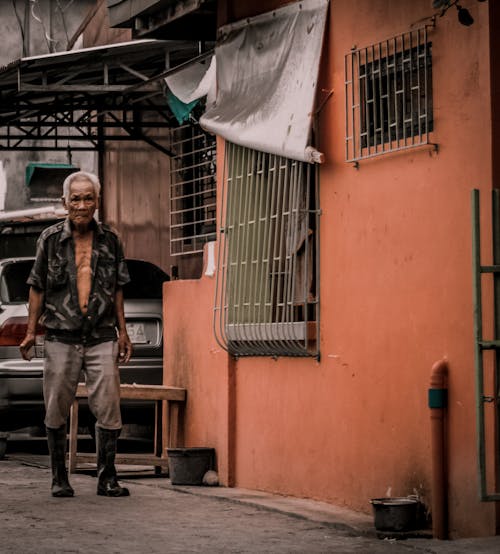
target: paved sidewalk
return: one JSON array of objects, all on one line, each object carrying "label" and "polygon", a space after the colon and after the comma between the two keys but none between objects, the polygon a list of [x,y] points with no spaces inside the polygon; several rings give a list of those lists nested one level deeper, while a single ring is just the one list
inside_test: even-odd
[{"label": "paved sidewalk", "polygon": [[70,477],[76,492],[75,499],[53,499],[49,492],[50,473],[47,467],[47,456],[12,456],[0,461],[0,550],[2,554],[107,553],[284,553],[355,553],[380,554],[390,552],[397,554],[414,553],[500,553],[500,537],[451,541],[436,541],[431,539],[381,540],[376,538],[371,517],[319,502],[277,496],[248,490],[217,487],[173,487],[168,479],[123,472],[121,480],[132,490],[129,498],[103,498],[95,495],[96,480],[93,476],[79,473]]}]

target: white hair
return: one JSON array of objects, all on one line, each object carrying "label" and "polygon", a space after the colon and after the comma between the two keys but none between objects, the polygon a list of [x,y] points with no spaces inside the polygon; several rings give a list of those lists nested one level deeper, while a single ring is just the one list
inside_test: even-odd
[{"label": "white hair", "polygon": [[71,195],[70,194],[71,184],[76,181],[81,181],[85,180],[90,182],[93,186],[96,198],[97,199],[100,195],[101,185],[97,176],[89,172],[81,171],[77,171],[67,176],[63,183],[63,196],[68,203]]}]

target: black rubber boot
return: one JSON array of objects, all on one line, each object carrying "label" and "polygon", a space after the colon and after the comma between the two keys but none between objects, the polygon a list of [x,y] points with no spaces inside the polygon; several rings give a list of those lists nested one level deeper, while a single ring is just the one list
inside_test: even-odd
[{"label": "black rubber boot", "polygon": [[52,473],[51,495],[55,497],[74,497],[74,491],[69,482],[66,467],[66,443],[67,439],[66,424],[58,428],[46,428],[49,453],[50,457]]},{"label": "black rubber boot", "polygon": [[121,430],[108,430],[96,426],[97,458],[97,473],[98,479],[97,494],[102,496],[117,497],[129,496],[129,490],[118,483],[117,478],[115,464],[115,457],[117,446],[117,440]]}]

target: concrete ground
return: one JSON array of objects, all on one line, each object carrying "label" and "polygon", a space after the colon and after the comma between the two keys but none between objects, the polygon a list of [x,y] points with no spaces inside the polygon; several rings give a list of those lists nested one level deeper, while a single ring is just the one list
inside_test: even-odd
[{"label": "concrete ground", "polygon": [[72,475],[71,482],[76,492],[75,498],[55,499],[49,493],[50,474],[47,455],[8,454],[0,463],[0,554],[94,553],[105,554],[129,552],[138,553],[358,553],[475,553],[500,553],[500,537],[451,541],[438,541],[426,538],[417,538],[405,540],[382,539],[376,538],[372,517],[319,502],[277,496],[248,490],[217,487],[200,487],[172,486],[168,478],[155,476],[130,467],[119,467],[121,482],[131,489],[131,496],[127,498],[106,498],[95,495],[96,479],[89,472]]}]

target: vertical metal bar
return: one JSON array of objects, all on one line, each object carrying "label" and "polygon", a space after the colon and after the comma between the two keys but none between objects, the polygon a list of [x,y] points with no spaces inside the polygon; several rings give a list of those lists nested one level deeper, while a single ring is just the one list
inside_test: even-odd
[{"label": "vertical metal bar", "polygon": [[310,224],[310,202],[311,184],[310,175],[314,166],[301,162],[298,170],[296,190],[297,191],[295,204],[297,209],[297,218],[296,229],[299,229],[300,221],[303,220],[304,236],[303,235],[304,245],[303,254],[304,258],[303,265],[303,283],[299,300],[303,305],[303,311],[301,319],[294,314],[295,306],[293,302],[299,291],[296,290],[297,272],[298,263],[297,256],[297,250],[295,253],[293,269],[293,281],[294,286],[291,291],[292,305],[291,321],[297,324],[304,333],[303,338],[295,339],[295,346],[298,351],[307,352],[307,330],[308,310],[309,262],[310,264],[309,252],[311,241],[315,239],[310,236],[310,232],[315,233]]},{"label": "vertical metal bar", "polygon": [[259,227],[261,230],[259,245],[256,255],[258,262],[258,287],[257,291],[258,297],[257,315],[256,320],[258,323],[258,334],[257,351],[262,354],[268,352],[267,337],[267,297],[269,286],[269,280],[270,266],[268,257],[270,250],[269,246],[270,242],[271,222],[270,218],[273,193],[273,180],[276,174],[275,168],[271,165],[273,157],[267,153],[262,153],[261,164],[262,173],[261,178],[262,193],[261,198],[261,204],[259,210]]},{"label": "vertical metal bar", "polygon": [[380,135],[380,143],[383,153],[385,149],[384,124],[384,109],[383,105],[384,101],[383,89],[382,85],[383,79],[383,65],[384,59],[382,55],[382,43],[377,43],[378,49],[378,59],[379,73],[377,81],[378,81],[379,112],[379,116],[380,122],[379,121]]},{"label": "vertical metal bar", "polygon": [[[309,208],[307,199],[308,185],[309,164],[301,162],[297,164],[297,168],[294,186],[295,192],[294,205],[296,217],[294,223],[294,232],[293,241],[294,247],[291,272],[293,276],[293,281],[290,293],[290,325],[294,326],[292,330],[293,342],[293,347],[296,352],[304,351],[306,347],[300,334],[300,326],[307,325],[304,321],[307,316],[307,293],[308,271],[309,217]],[[297,278],[298,255],[299,239],[304,241],[303,256],[304,254],[303,267],[303,279],[302,286],[300,291],[296,290],[295,286]],[[303,317],[299,319],[294,314],[296,297],[298,306],[303,305],[304,309]],[[299,237],[298,230],[303,230],[303,235]],[[297,339],[296,337],[297,332],[295,328],[296,326],[299,332]]]},{"label": "vertical metal bar", "polygon": [[[359,146],[357,143],[359,132],[361,128],[359,100],[359,89],[360,85],[359,72],[359,63],[356,67],[355,60],[356,60],[354,52],[352,53],[350,58],[351,64],[351,109],[350,113],[351,121],[352,147],[353,159],[357,159]],[[357,82],[358,90],[358,125],[356,128],[356,109],[355,105],[356,103],[355,82]],[[357,58],[359,62],[359,51],[357,51]]]},{"label": "vertical metal bar", "polygon": [[279,196],[281,201],[277,219],[278,232],[276,237],[277,247],[274,253],[274,258],[276,266],[277,284],[276,301],[277,311],[275,319],[276,322],[283,322],[283,314],[285,309],[284,302],[284,283],[285,263],[284,259],[286,250],[285,240],[286,236],[287,223],[289,216],[288,209],[287,194],[290,190],[289,181],[289,176],[290,162],[284,158],[280,158],[280,180],[281,190]]},{"label": "vertical metal bar", "polygon": [[256,155],[254,171],[255,171],[255,187],[253,201],[253,213],[251,217],[254,223],[254,232],[250,252],[250,265],[249,269],[250,275],[249,279],[250,283],[249,298],[250,296],[249,317],[249,322],[253,324],[252,336],[252,340],[256,342],[259,338],[258,327],[259,322],[256,316],[256,308],[258,301],[258,252],[261,246],[261,235],[260,214],[262,187],[262,153],[257,151]]},{"label": "vertical metal bar", "polygon": [[356,67],[359,77],[357,80],[358,84],[358,111],[359,129],[360,133],[358,143],[356,150],[356,158],[360,158],[363,150],[363,141],[361,136],[361,132],[365,133],[366,141],[367,141],[365,147],[368,148],[369,144],[369,140],[367,132],[367,128],[369,123],[366,101],[366,97],[368,93],[368,89],[367,85],[368,79],[367,75],[368,69],[368,64],[366,60],[366,47],[365,50],[365,70],[362,77],[361,74],[361,50],[356,50]]},{"label": "vertical metal bar", "polygon": [[352,81],[353,80],[349,81],[348,70],[348,55],[344,55],[344,76],[345,86],[344,90],[345,98],[345,126],[346,130],[345,145],[345,154],[346,160],[350,160],[349,150],[350,137],[353,132],[350,128],[349,123],[349,114],[352,110],[352,106],[353,104],[349,102],[349,92],[352,96]]},{"label": "vertical metal bar", "polygon": [[[304,253],[305,258],[304,263],[304,273],[305,277],[303,287],[302,296],[304,303],[303,326],[304,324],[304,342],[303,347],[307,352],[308,346],[308,338],[309,316],[308,312],[309,306],[309,292],[308,288],[309,282],[309,272],[314,269],[309,267],[310,263],[310,255],[309,251],[311,247],[311,243],[308,236],[306,236],[305,248]],[[305,199],[305,204],[307,212],[307,232],[309,229],[310,210],[311,200],[311,192],[314,196],[314,191],[311,186],[316,182],[311,177],[314,168],[309,165],[306,168]],[[316,234],[320,231],[317,225],[313,232]],[[314,209],[314,217],[317,217],[316,213],[317,209]],[[314,208],[316,207],[314,203]]]},{"label": "vertical metal bar", "polygon": [[230,180],[228,183],[228,202],[226,224],[225,228],[227,247],[227,260],[226,264],[227,286],[227,321],[229,325],[234,325],[236,321],[235,306],[236,299],[234,290],[236,286],[237,272],[235,268],[235,261],[237,257],[238,239],[237,217],[238,187],[238,179],[240,155],[240,148],[235,145],[231,144],[232,152],[232,158],[229,172]]},{"label": "vertical metal bar", "polygon": [[[188,130],[188,138],[189,150],[187,158],[189,167],[192,167],[191,181],[189,191],[190,194],[194,195],[196,189],[197,171],[195,159],[195,144],[194,133],[191,125]],[[197,235],[196,225],[197,215],[195,207],[196,207],[196,197],[192,195],[190,202],[190,206],[192,209],[189,216],[187,216],[190,223],[186,226],[189,231],[188,235],[193,237],[191,240],[191,246],[195,251],[196,233]]]},{"label": "vertical metal bar", "polygon": [[283,310],[281,319],[283,336],[286,341],[284,345],[290,354],[296,353],[300,353],[295,336],[295,327],[294,306],[293,285],[296,278],[296,266],[298,242],[298,234],[300,222],[301,210],[300,194],[299,187],[302,180],[302,172],[304,163],[294,160],[287,160],[287,175],[284,180],[288,183],[286,214],[286,225],[283,217],[284,224],[283,235],[284,235],[283,266]]},{"label": "vertical metal bar", "polygon": [[[372,109],[373,135],[373,146],[370,140],[369,141],[369,153],[377,153],[377,128],[378,120],[376,111],[375,90],[375,69],[376,65],[374,46],[372,45],[370,49],[371,53],[371,69],[370,73],[371,89],[371,93],[369,101],[371,105]],[[368,124],[368,130],[370,127]],[[370,137],[370,133],[368,137],[370,139]]]},{"label": "vertical metal bar", "polygon": [[255,336],[255,346],[257,351],[259,351],[263,340],[262,327],[262,313],[263,291],[263,264],[262,260],[264,251],[266,224],[265,220],[266,198],[269,188],[267,184],[268,171],[265,170],[268,167],[266,154],[259,151],[257,161],[257,174],[256,215],[256,223],[258,231],[254,253],[255,266],[254,277],[253,305],[252,320],[256,323]]},{"label": "vertical metal bar", "polygon": [[432,87],[432,83],[429,83],[429,79],[428,56],[428,49],[429,49],[427,33],[427,27],[424,27],[424,69],[425,105],[425,129],[426,137],[425,142],[428,143],[430,130],[429,129],[429,86]]},{"label": "vertical metal bar", "polygon": [[[170,225],[170,255],[174,254],[175,250],[174,246],[175,244],[173,240],[172,234],[174,233],[173,226],[175,209],[174,178],[172,170],[172,167],[174,163],[174,157],[169,157],[169,162],[170,194],[170,211],[169,215]],[[170,129],[168,135],[170,139],[170,146],[172,146],[174,139],[175,129]]]},{"label": "vertical metal bar", "polygon": [[[280,259],[280,255],[279,251],[281,234],[283,186],[283,179],[282,160],[281,156],[276,156],[277,174],[277,183],[273,195],[275,199],[275,210],[271,215],[273,223],[273,230],[272,245],[270,254],[271,264],[271,284],[270,291],[271,317],[270,336],[273,340],[275,337],[276,322],[279,321],[279,304],[280,300],[279,293],[279,285]],[[273,343],[273,347],[278,347],[279,343]]]},{"label": "vertical metal bar", "polygon": [[296,263],[298,243],[298,235],[301,223],[302,209],[299,191],[299,184],[301,181],[301,173],[303,164],[297,161],[291,163],[290,180],[290,184],[289,205],[288,209],[289,215],[287,229],[286,261],[285,276],[285,301],[286,301],[284,322],[291,323],[294,321],[293,313],[294,305],[294,284],[296,273]]},{"label": "vertical metal bar", "polygon": [[250,286],[249,279],[251,267],[249,262],[250,258],[251,246],[254,240],[251,219],[251,212],[255,191],[255,173],[254,168],[256,151],[252,149],[246,149],[247,153],[244,177],[243,181],[245,197],[242,218],[244,224],[242,228],[244,240],[244,248],[242,251],[242,261],[241,268],[242,274],[240,295],[242,308],[240,328],[241,327],[243,341],[241,345],[241,352],[245,354],[252,354],[251,342],[252,336],[252,328],[249,313],[250,304],[249,291]]},{"label": "vertical metal bar", "polygon": [[[494,409],[494,459],[495,489],[500,492],[500,357],[498,349],[495,349],[494,374],[494,391],[495,401],[493,405]],[[493,261],[494,265],[500,265],[500,189],[492,189],[492,227],[493,237],[492,241],[493,251]],[[494,340],[500,340],[500,274],[496,272],[493,273],[494,296]]]},{"label": "vertical metal bar", "polygon": [[[315,300],[314,310],[315,328],[315,337],[314,337],[316,346],[315,353],[318,359],[320,354],[319,346],[320,344],[320,293],[321,283],[319,278],[320,272],[320,206],[320,175],[319,164],[316,164],[314,168],[314,198],[315,220],[314,238],[315,244],[314,252],[315,270]],[[306,338],[308,334],[308,319],[307,315],[305,319],[306,329]]]},{"label": "vertical metal bar", "polygon": [[402,107],[402,123],[403,143],[406,148],[407,144],[406,118],[406,93],[405,70],[405,52],[406,48],[405,41],[405,36],[404,32],[401,36],[402,45],[401,43],[401,85]]},{"label": "vertical metal bar", "polygon": [[293,299],[291,292],[293,278],[295,274],[294,270],[296,255],[298,225],[299,225],[298,217],[297,184],[299,180],[298,176],[302,163],[295,160],[288,160],[285,180],[288,184],[286,194],[286,207],[283,216],[283,229],[282,233],[284,242],[284,247],[282,251],[283,283],[283,307],[281,319],[284,338],[289,342],[290,353],[294,347],[293,319]]},{"label": "vertical metal bar", "polygon": [[224,259],[225,245],[225,235],[224,228],[226,216],[225,217],[224,207],[226,199],[225,196],[227,189],[226,180],[228,169],[228,161],[229,143],[225,142],[222,184],[221,189],[219,234],[218,237],[219,241],[218,248],[214,306],[213,323],[214,333],[217,343],[223,348],[227,350],[227,338],[225,335],[224,307],[225,287],[225,263]]},{"label": "vertical metal bar", "polygon": [[231,245],[231,273],[232,277],[231,284],[231,297],[229,301],[229,307],[232,311],[231,323],[234,340],[232,348],[235,355],[240,354],[241,336],[241,288],[242,268],[241,263],[242,251],[244,244],[243,239],[242,214],[244,207],[244,198],[243,193],[244,183],[245,163],[247,152],[245,148],[235,145],[236,159],[235,167],[236,171],[235,175],[233,192],[234,196],[235,208],[232,213],[232,225],[233,231]]},{"label": "vertical metal bar", "polygon": [[254,316],[255,308],[255,274],[254,251],[256,244],[256,236],[257,232],[256,219],[256,208],[255,204],[258,191],[258,184],[259,174],[258,170],[259,158],[260,153],[254,150],[249,150],[249,155],[246,168],[247,179],[246,184],[248,195],[246,198],[245,220],[246,218],[245,233],[246,241],[244,254],[245,262],[243,269],[245,273],[243,283],[243,293],[244,319],[242,324],[242,330],[245,342],[240,345],[242,354],[251,354],[254,346],[255,336]]},{"label": "vertical metal bar", "polygon": [[266,338],[273,347],[274,345],[271,341],[273,338],[273,324],[276,320],[275,315],[276,298],[275,291],[275,278],[276,274],[275,263],[275,256],[276,242],[278,231],[278,220],[280,191],[281,175],[281,158],[276,155],[272,156],[275,171],[272,188],[272,202],[270,214],[270,222],[269,243],[268,258],[269,264],[268,268],[269,272],[268,277],[268,289],[269,297],[267,309],[268,309],[268,315],[267,320],[268,322]]},{"label": "vertical metal bar", "polygon": [[479,491],[481,500],[485,499],[486,493],[485,439],[484,406],[483,405],[484,386],[483,365],[483,351],[481,346],[482,336],[482,306],[480,240],[480,219],[479,190],[475,189],[472,193],[472,249],[473,269],[472,276],[474,296],[473,298],[474,306],[475,363],[476,385],[476,405],[477,439],[478,466],[479,478]]},{"label": "vertical metal bar", "polygon": [[[409,65],[408,69],[409,85],[410,116],[410,133],[411,141],[412,145],[415,144],[414,121],[414,113],[413,98],[414,94],[413,85],[414,76],[413,75],[414,71],[413,58],[414,57],[413,50],[413,32],[410,31],[408,35],[409,37]],[[416,71],[418,72],[418,57]]]},{"label": "vertical metal bar", "polygon": [[214,323],[215,336],[217,343],[227,350],[228,346],[225,334],[225,310],[224,305],[226,290],[226,263],[225,259],[226,245],[226,231],[225,227],[227,218],[226,214],[229,197],[229,192],[227,184],[228,174],[229,143],[224,143],[224,159],[221,192],[219,222],[218,247],[217,262],[215,296]]},{"label": "vertical metal bar", "polygon": [[272,297],[271,293],[272,253],[272,245],[274,228],[273,221],[273,215],[276,200],[275,196],[276,184],[278,177],[277,156],[273,154],[266,154],[268,162],[269,172],[269,176],[267,186],[267,195],[265,224],[266,224],[264,237],[265,243],[264,255],[262,260],[263,270],[263,281],[264,289],[262,297],[262,304],[263,312],[261,320],[264,322],[263,329],[264,340],[267,341],[271,338],[270,330],[270,325],[272,322]]},{"label": "vertical metal bar", "polygon": [[[226,153],[224,166],[227,176],[226,184],[227,188],[227,204],[225,214],[223,249],[223,271],[222,294],[223,292],[221,331],[225,339],[226,349],[230,351],[230,342],[228,332],[228,326],[231,322],[231,317],[229,313],[229,308],[231,300],[232,275],[231,274],[231,258],[232,254],[231,249],[234,248],[233,244],[234,226],[232,220],[234,218],[235,202],[235,191],[236,159],[237,147],[232,143],[226,141]],[[221,217],[225,211],[222,209]]]},{"label": "vertical metal bar", "polygon": [[421,104],[422,100],[421,96],[422,94],[422,84],[421,73],[422,69],[421,64],[422,56],[421,51],[424,51],[424,59],[425,61],[426,54],[425,50],[426,46],[425,41],[422,45],[421,34],[422,29],[417,29],[417,65],[415,70],[417,77],[417,98],[418,130],[419,143],[423,143],[422,136],[422,124],[421,118],[422,112],[422,108]]},{"label": "vertical metal bar", "polygon": [[389,40],[385,40],[386,54],[387,65],[386,70],[386,78],[387,100],[387,120],[388,136],[389,150],[392,150],[392,131],[393,125],[391,104],[393,95],[391,92],[391,73],[392,67],[390,61],[390,44]]},{"label": "vertical metal bar", "polygon": [[391,103],[393,110],[393,122],[394,134],[395,148],[397,148],[399,144],[398,116],[397,103],[397,58],[396,54],[397,50],[396,36],[390,41],[392,48],[392,53],[391,74],[393,86],[392,93],[389,102]]},{"label": "vertical metal bar", "polygon": [[251,338],[246,330],[248,326],[247,324],[252,322],[249,316],[251,301],[249,291],[251,288],[251,283],[249,280],[251,268],[250,260],[251,256],[251,246],[254,241],[254,233],[255,229],[252,229],[251,214],[252,204],[254,200],[255,190],[255,175],[254,168],[256,150],[247,149],[247,157],[245,169],[243,176],[244,198],[244,209],[242,215],[241,229],[243,230],[242,237],[244,241],[241,259],[241,271],[242,275],[239,295],[240,293],[241,315],[240,320],[242,332],[242,337],[245,342],[249,341]]}]

